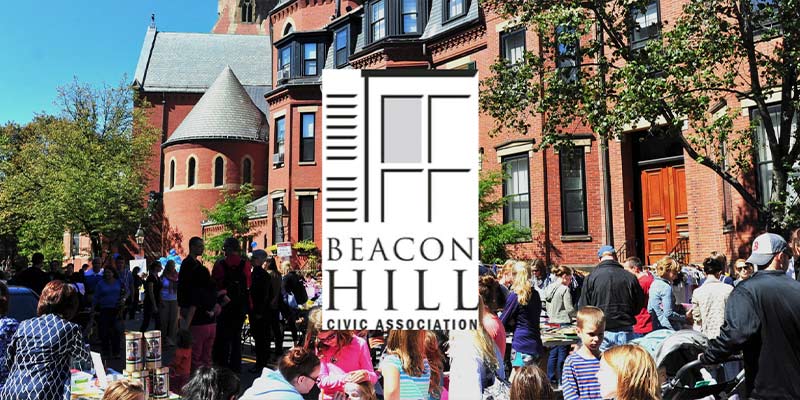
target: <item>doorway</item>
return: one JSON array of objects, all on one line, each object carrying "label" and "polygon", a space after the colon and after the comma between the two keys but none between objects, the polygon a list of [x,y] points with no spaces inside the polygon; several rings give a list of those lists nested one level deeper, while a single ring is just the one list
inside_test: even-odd
[{"label": "doorway", "polygon": [[639,218],[638,230],[641,246],[642,261],[647,264],[651,264],[679,249],[684,252],[688,251],[689,230],[685,172],[682,147],[675,138],[639,134],[634,149],[637,162],[639,193]]}]

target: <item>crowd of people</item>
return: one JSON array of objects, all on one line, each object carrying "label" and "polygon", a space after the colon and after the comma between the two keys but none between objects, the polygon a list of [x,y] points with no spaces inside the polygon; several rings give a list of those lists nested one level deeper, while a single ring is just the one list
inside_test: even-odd
[{"label": "crowd of people", "polygon": [[[800,252],[800,231],[794,231],[788,241],[770,232],[754,239],[750,257],[732,262],[734,276],[727,276],[725,256],[713,252],[698,265],[683,265],[667,256],[648,266],[634,256],[618,262],[613,246],[602,246],[598,252],[598,263],[589,275],[565,266],[546,267],[542,260],[511,260],[500,266],[482,266],[479,281],[478,331],[333,331],[323,329],[318,282],[303,276],[288,263],[280,265],[262,249],[245,256],[235,239],[224,241],[225,256],[208,269],[197,259],[205,252],[202,238],[191,238],[189,253],[178,271],[173,262],[148,264],[146,274],[130,270],[121,256],[105,267],[98,257],[80,271],[53,265],[45,272],[43,256],[34,254],[31,267],[20,268],[8,283],[29,288],[39,296],[35,317],[19,321],[7,316],[11,298],[7,285],[0,283],[0,348],[0,398],[31,399],[69,399],[70,369],[76,361],[89,359],[86,321],[95,320],[103,358],[112,359],[121,355],[122,321],[136,317],[141,289],[143,293],[141,330],[160,329],[165,346],[174,347],[172,388],[188,399],[212,400],[387,399],[557,399],[660,400],[663,380],[649,349],[640,342],[656,333],[662,334],[693,328],[709,340],[699,359],[704,365],[725,364],[725,370],[717,379],[729,379],[744,369],[743,395],[753,398],[800,398],[800,384],[791,379],[800,368],[800,308],[800,284],[795,263]],[[248,326],[254,340],[256,361],[252,372],[261,373],[248,389],[241,387],[242,329]],[[579,344],[545,347],[541,323],[575,328]],[[104,393],[108,399],[145,399],[141,384],[123,380],[113,382]],[[293,346],[284,350],[284,329],[291,332]],[[742,362],[730,357],[742,353]],[[685,284],[692,274],[696,282]]]}]

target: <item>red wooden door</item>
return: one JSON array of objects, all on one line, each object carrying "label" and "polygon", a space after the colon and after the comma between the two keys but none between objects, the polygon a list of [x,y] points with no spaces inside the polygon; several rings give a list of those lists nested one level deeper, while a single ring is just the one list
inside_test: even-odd
[{"label": "red wooden door", "polygon": [[686,203],[685,176],[685,169],[683,165],[676,165],[646,169],[641,171],[642,207],[645,263],[650,264],[669,254],[681,236],[688,237],[688,215]]}]

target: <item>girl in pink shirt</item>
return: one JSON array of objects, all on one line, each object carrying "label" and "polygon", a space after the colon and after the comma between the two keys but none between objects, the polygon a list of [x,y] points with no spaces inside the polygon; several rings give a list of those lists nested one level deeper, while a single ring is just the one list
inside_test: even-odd
[{"label": "girl in pink shirt", "polygon": [[321,398],[327,400],[332,399],[335,393],[344,391],[345,384],[349,382],[360,383],[368,381],[374,385],[378,379],[373,367],[369,347],[366,341],[349,330],[345,331],[324,330],[318,332],[316,340],[316,353],[320,360],[320,374],[317,382],[322,394]]}]

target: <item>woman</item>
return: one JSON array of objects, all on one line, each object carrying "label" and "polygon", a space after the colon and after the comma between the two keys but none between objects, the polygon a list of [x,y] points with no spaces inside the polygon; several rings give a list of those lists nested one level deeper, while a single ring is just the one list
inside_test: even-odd
[{"label": "woman", "polygon": [[495,382],[496,377],[505,378],[501,357],[498,348],[485,329],[478,329],[469,331],[451,330],[448,351],[451,362],[449,396],[454,399],[471,398],[480,398],[484,390]]},{"label": "woman", "polygon": [[552,283],[553,279],[550,275],[547,267],[542,259],[534,259],[531,263],[531,272],[533,275],[533,280],[532,280],[534,289],[539,293],[540,299],[544,299],[544,293],[547,287]]},{"label": "woman", "polygon": [[517,400],[555,400],[556,396],[551,386],[545,373],[537,365],[530,365],[522,368],[511,386],[510,395],[510,399]]},{"label": "woman", "polygon": [[127,379],[122,379],[110,383],[104,392],[102,400],[147,400],[144,396],[145,394],[144,387],[141,382]]},{"label": "woman", "polygon": [[14,334],[17,331],[19,324],[17,320],[6,316],[8,312],[10,296],[8,288],[5,283],[0,281],[0,391],[1,391],[8,376],[8,369],[6,363],[7,352],[5,350],[9,345]]},{"label": "woman", "polygon": [[506,329],[514,332],[512,343],[511,362],[513,368],[510,378],[512,382],[517,371],[523,366],[535,364],[538,359],[543,352],[543,348],[540,331],[541,300],[538,293],[532,288],[530,266],[524,262],[517,262],[513,269],[513,284],[504,309],[501,316],[501,320]]},{"label": "woman", "polygon": [[140,288],[142,287],[143,283],[141,276],[141,270],[139,266],[135,266],[132,271],[133,281],[133,293],[132,293],[130,306],[128,310],[129,315],[129,319],[134,320],[136,312],[139,306],[139,298]]},{"label": "woman", "polygon": [[656,276],[649,290],[648,312],[653,316],[653,330],[664,329],[680,330],[686,319],[685,313],[678,312],[672,288],[672,282],[677,278],[680,267],[676,260],[670,257],[664,257],[656,263]]},{"label": "woman", "polygon": [[161,329],[159,310],[161,303],[161,281],[158,276],[162,269],[162,267],[159,261],[153,261],[148,267],[148,275],[145,281],[145,296],[143,304],[143,320],[139,331],[145,332],[149,327],[152,318],[154,321],[156,331]]},{"label": "woman", "polygon": [[256,379],[250,387],[239,400],[303,400],[303,395],[309,393],[314,387],[320,375],[320,360],[310,351],[301,347],[293,347],[283,356],[279,362],[277,371],[270,372]]},{"label": "woman", "polygon": [[748,263],[743,259],[737,259],[735,263],[735,270],[738,278],[734,282],[734,286],[737,286],[741,282],[751,277],[754,271],[754,268],[752,264]]},{"label": "woman", "polygon": [[486,275],[479,278],[479,292],[480,298],[483,303],[482,311],[483,315],[481,322],[484,328],[496,345],[501,356],[498,364],[503,365],[502,357],[505,355],[506,345],[506,332],[503,324],[497,314],[498,307],[497,302],[497,294],[500,284],[493,276]]},{"label": "woman", "polygon": [[660,400],[660,387],[658,375],[654,361],[647,351],[638,345],[627,344],[613,347],[603,353],[597,377],[600,387],[600,392],[603,399],[630,400]]},{"label": "woman", "polygon": [[425,331],[419,330],[392,330],[389,334],[386,344],[386,354],[381,363],[381,369],[384,380],[384,400],[427,400],[429,395],[431,372],[428,362],[425,356]]},{"label": "woman", "polygon": [[354,335],[353,331],[347,330],[322,330],[322,312],[318,309],[314,309],[309,316],[309,324],[308,337],[312,336],[312,332],[316,332],[314,341],[315,353],[320,361],[320,371],[317,383],[322,393],[321,399],[333,399],[335,394],[344,392],[345,384],[350,383],[356,383],[369,382],[374,385],[379,379],[372,366],[370,351],[366,341],[362,338]]},{"label": "woman", "polygon": [[68,321],[74,317],[78,307],[78,296],[74,287],[61,281],[51,281],[44,288],[37,307],[38,317],[23,321],[14,335],[7,349],[8,355],[9,376],[0,394],[1,399],[70,400],[70,368],[73,360],[88,361],[90,357],[89,350],[85,347],[80,326]]},{"label": "woman", "polygon": [[103,275],[103,279],[96,285],[94,296],[94,308],[99,310],[98,315],[98,329],[102,344],[102,355],[107,360],[112,356],[116,359],[121,357],[121,333],[120,312],[122,308],[125,297],[126,298],[122,284],[117,275],[117,271],[113,268],[107,268]]},{"label": "woman", "polygon": [[[572,281],[572,269],[565,266],[558,266],[553,269],[557,279],[548,286],[545,292],[545,300],[549,324],[569,324],[575,316],[577,312],[574,307],[570,289],[570,285]],[[547,373],[550,380],[557,388],[560,384],[561,380],[561,374],[565,360],[570,350],[570,345],[563,345],[551,348],[548,356]]]},{"label": "woman", "polygon": [[439,343],[439,339],[436,333],[432,331],[426,331],[425,338],[425,356],[429,363],[431,371],[430,386],[429,388],[430,400],[436,400],[449,398],[447,391],[443,386],[444,380],[443,381],[444,363],[442,353]]},{"label": "woman", "polygon": [[281,288],[282,286],[282,276],[277,266],[275,259],[270,257],[266,262],[269,283],[271,288],[269,301],[266,308],[267,340],[267,347],[268,353],[271,346],[273,340],[275,344],[274,354],[276,359],[282,355],[283,351],[283,329],[280,323],[280,311],[282,300]]},{"label": "woman", "polygon": [[161,278],[161,297],[160,318],[162,330],[162,334],[168,346],[174,347],[176,338],[178,323],[178,306],[177,299],[178,275],[174,260],[168,260]]},{"label": "woman", "polygon": [[240,380],[238,376],[229,369],[222,367],[200,367],[195,373],[192,378],[182,389],[183,395],[181,398],[185,400],[235,400],[240,390]]}]

